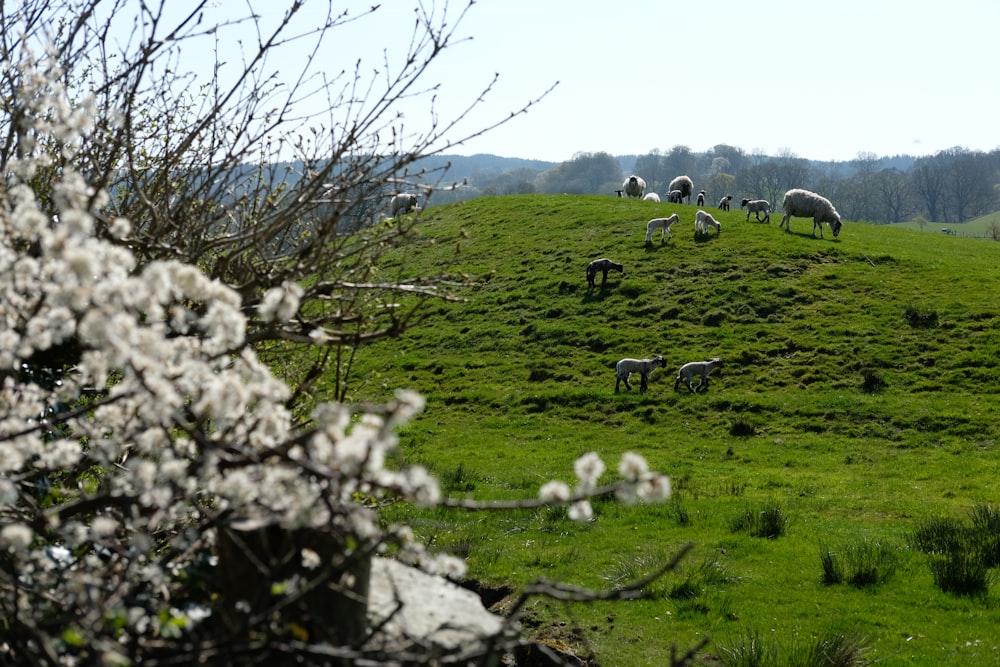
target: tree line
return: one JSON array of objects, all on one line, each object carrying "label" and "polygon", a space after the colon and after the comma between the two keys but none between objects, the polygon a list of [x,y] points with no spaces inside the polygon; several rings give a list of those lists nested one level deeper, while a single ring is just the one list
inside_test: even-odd
[{"label": "tree line", "polygon": [[666,152],[656,150],[637,156],[617,157],[605,152],[575,154],[571,159],[545,168],[522,166],[500,172],[481,169],[468,175],[469,188],[434,198],[434,203],[483,195],[540,193],[613,194],[631,172],[645,178],[648,190],[664,194],[672,177],[687,174],[695,181],[695,191],[705,190],[709,206],[728,194],[735,198],[766,199],[778,209],[785,190],[798,187],[817,191],[833,201],[845,219],[884,224],[920,219],[944,223],[959,223],[1000,209],[1000,149],[986,152],[954,147],[925,157],[903,156],[881,157],[873,153],[859,153],[855,160],[844,162],[824,162],[805,159],[789,152],[774,156],[748,152],[732,145],[720,144],[701,154],[679,144]]}]

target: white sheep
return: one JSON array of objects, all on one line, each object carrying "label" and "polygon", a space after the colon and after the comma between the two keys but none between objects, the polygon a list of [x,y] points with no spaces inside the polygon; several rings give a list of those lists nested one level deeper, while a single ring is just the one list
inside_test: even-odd
[{"label": "white sheep", "polygon": [[400,214],[406,214],[418,209],[417,205],[418,195],[406,193],[400,193],[393,196],[390,205],[391,217],[395,217]]},{"label": "white sheep", "polygon": [[718,235],[721,233],[721,223],[714,219],[714,217],[710,214],[703,210],[698,210],[696,214],[695,225],[695,234],[709,234],[709,227],[714,227]]},{"label": "white sheep", "polygon": [[[674,389],[676,392],[682,380],[692,393],[708,387],[709,381],[709,375],[717,368],[722,368],[722,360],[719,358],[712,358],[707,361],[695,362],[688,362],[681,366],[675,381]],[[693,379],[696,375],[700,377],[699,383],[696,387],[692,386]]]},{"label": "white sheep", "polygon": [[790,217],[812,217],[814,223],[812,233],[813,237],[818,226],[821,238],[823,238],[823,228],[822,223],[827,222],[830,226],[836,239],[842,228],[840,216],[830,201],[815,193],[802,189],[792,189],[785,193],[783,201],[784,216],[780,226],[790,232]]},{"label": "white sheep", "polygon": [[600,258],[589,263],[586,269],[586,275],[588,287],[592,288],[596,286],[596,275],[598,271],[602,272],[602,285],[607,282],[608,271],[614,270],[624,274],[623,265],[615,262],[607,258]]},{"label": "white sheep", "polygon": [[667,194],[667,198],[669,203],[682,203],[683,195],[681,190],[670,190]]},{"label": "white sheep", "polygon": [[628,198],[641,198],[643,197],[646,185],[645,181],[640,177],[632,175],[623,182],[623,190]]},{"label": "white sheep", "polygon": [[665,362],[662,356],[657,355],[650,359],[637,359],[627,358],[619,360],[615,366],[616,372],[616,378],[615,393],[619,393],[620,382],[624,381],[627,390],[631,390],[629,379],[630,374],[637,373],[641,374],[640,392],[645,393],[648,387],[648,377],[656,368],[665,366]]},{"label": "white sheep", "polygon": [[690,199],[693,192],[693,181],[688,176],[684,175],[685,176],[679,176],[670,181],[668,188],[668,191],[679,190],[681,191],[681,197],[687,199],[688,204],[690,204]]},{"label": "white sheep", "polygon": [[679,220],[679,216],[675,213],[670,216],[665,218],[655,218],[648,221],[646,228],[646,243],[652,243],[652,236],[656,229],[661,229],[661,242],[667,237],[672,238],[671,229],[672,224]]},{"label": "white sheep", "polygon": [[700,190],[697,196],[696,205],[700,206],[704,206],[706,194],[706,190]]},{"label": "white sheep", "polygon": [[733,195],[728,195],[721,198],[717,207],[722,210],[729,211],[730,209],[730,203],[733,198]]},{"label": "white sheep", "polygon": [[661,201],[659,196],[656,192],[651,192],[643,195],[643,200],[650,201],[658,203]]},{"label": "white sheep", "polygon": [[769,222],[770,218],[771,207],[769,202],[765,200],[751,200],[744,198],[741,202],[741,208],[747,208],[747,213],[746,220],[748,221],[751,212],[755,214],[757,221],[761,221],[760,214],[762,212],[766,214],[763,222]]}]

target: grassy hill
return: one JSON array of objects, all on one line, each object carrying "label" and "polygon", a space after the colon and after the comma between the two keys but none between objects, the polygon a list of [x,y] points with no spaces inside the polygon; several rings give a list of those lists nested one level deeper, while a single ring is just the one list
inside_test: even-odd
[{"label": "grassy hill", "polygon": [[[708,636],[708,651],[735,664],[809,664],[801,657],[831,636],[866,647],[864,658],[889,665],[980,665],[1000,662],[996,630],[1000,615],[989,561],[985,586],[949,586],[947,549],[926,535],[971,535],[978,519],[1000,506],[997,397],[1000,393],[997,272],[1000,244],[890,227],[846,223],[839,239],[810,237],[811,220],[793,219],[791,234],[778,229],[779,214],[768,224],[744,221],[745,212],[711,210],[722,221],[722,235],[694,238],[694,207],[584,195],[482,198],[426,210],[421,236],[397,252],[384,273],[418,276],[451,266],[476,280],[463,303],[435,303],[422,323],[404,336],[361,350],[349,400],[385,399],[397,386],[420,390],[427,398],[427,411],[400,435],[404,459],[430,467],[450,495],[482,499],[534,497],[547,479],[573,480],[572,462],[584,452],[597,451],[613,471],[622,452],[636,450],[673,479],[674,498],[662,506],[596,502],[594,522],[572,523],[563,509],[488,513],[392,511],[386,518],[409,521],[421,538],[468,557],[471,577],[493,586],[519,586],[543,577],[585,587],[609,588],[651,571],[689,542],[695,545],[680,569],[649,587],[644,601],[572,605],[537,599],[525,609],[534,632],[609,666],[668,664],[671,646],[688,647]],[[620,357],[665,356],[668,367],[653,374],[648,393],[614,392],[614,364]],[[681,363],[715,356],[725,363],[706,392],[673,391],[674,374]],[[604,255],[625,264],[625,275],[611,274],[606,285],[588,291],[583,272],[588,261]],[[644,244],[645,220],[677,211],[681,218],[670,241]],[[759,520],[779,528],[772,538],[753,536]],[[965,561],[987,559],[964,542]],[[844,583],[834,583],[837,564],[847,572]],[[870,580],[850,575],[866,568],[876,575]]]}]

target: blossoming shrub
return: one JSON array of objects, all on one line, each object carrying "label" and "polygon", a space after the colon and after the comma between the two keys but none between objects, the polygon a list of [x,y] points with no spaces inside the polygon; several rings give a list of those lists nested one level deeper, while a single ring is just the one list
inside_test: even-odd
[{"label": "blossoming shrub", "polygon": [[[443,501],[437,482],[421,467],[392,468],[386,458],[397,445],[396,429],[424,407],[421,396],[400,390],[393,401],[358,412],[338,403],[315,406],[305,423],[294,420],[289,387],[276,380],[246,340],[246,313],[236,291],[175,260],[140,264],[126,246],[97,238],[98,226],[123,239],[130,222],[102,217],[103,194],[72,168],[74,152],[88,139],[87,105],[69,106],[55,62],[23,60],[19,98],[31,121],[18,128],[24,156],[10,164],[0,212],[0,611],[0,644],[14,662],[133,664],[165,656],[177,661],[208,659],[217,664],[323,651],[345,661],[373,648],[362,646],[368,559],[383,551],[433,572],[461,577],[465,563],[448,555],[430,555],[406,527],[380,525],[370,502],[389,496],[428,506]],[[605,464],[593,453],[576,462],[577,490],[557,481],[542,487],[540,501],[571,503],[570,516],[585,521],[593,515],[586,497],[611,490],[627,500],[664,498],[669,492],[669,480],[648,470],[642,457],[629,454],[621,463],[622,484],[598,487]],[[291,282],[266,294],[257,313],[268,322],[295,315],[301,289]],[[53,165],[53,154],[61,157],[43,202],[37,194],[39,170]]]}]

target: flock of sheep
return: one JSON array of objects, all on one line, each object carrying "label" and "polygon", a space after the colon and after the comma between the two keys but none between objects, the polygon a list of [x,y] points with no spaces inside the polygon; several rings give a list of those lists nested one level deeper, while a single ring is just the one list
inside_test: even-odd
[{"label": "flock of sheep", "polygon": [[[784,215],[779,227],[790,231],[790,217],[813,218],[812,234],[815,238],[817,227],[823,239],[823,223],[829,224],[835,238],[839,235],[842,227],[841,217],[829,200],[813,192],[802,189],[792,189],[785,193],[782,203]],[[617,362],[615,390],[617,394],[623,381],[627,390],[631,390],[630,375],[636,373],[641,376],[640,393],[647,391],[649,375],[658,368],[666,366],[663,357],[658,355],[650,359],[625,358]],[[675,392],[683,381],[691,393],[707,388],[711,372],[723,365],[719,357],[705,361],[685,363],[679,370],[674,383]],[[618,196],[660,202],[660,197],[655,192],[645,193],[646,183],[641,177],[631,175],[617,192]],[[686,176],[679,176],[669,183],[666,195],[668,203],[689,203],[694,189],[692,180]],[[657,229],[661,231],[661,243],[672,236],[670,227],[679,220],[678,213],[665,217],[653,218],[646,223],[646,243],[651,245],[653,236]],[[596,287],[596,274],[601,271],[604,282],[610,269],[624,274],[623,265],[606,258],[592,261],[587,267],[588,288]],[[748,222],[752,212],[758,222],[770,222],[771,205],[767,200],[743,198],[740,207],[746,209]],[[721,224],[709,213],[699,208],[695,217],[695,235],[706,235],[714,228],[717,234],[721,234]],[[725,195],[718,202],[718,209],[729,211],[733,195]],[[706,192],[702,189],[697,195],[697,206],[704,206]],[[694,377],[699,377],[698,385],[693,385]]]}]

